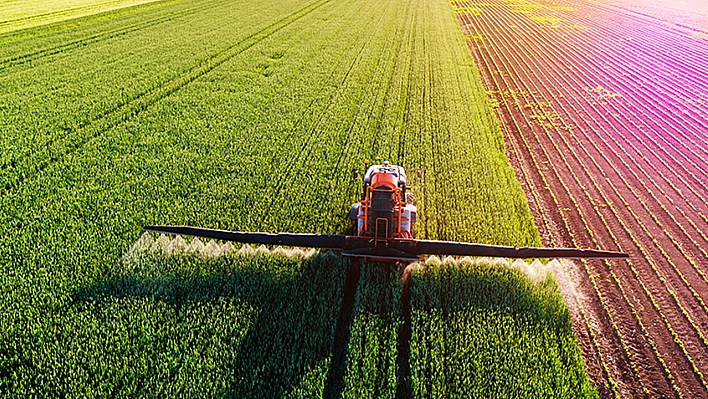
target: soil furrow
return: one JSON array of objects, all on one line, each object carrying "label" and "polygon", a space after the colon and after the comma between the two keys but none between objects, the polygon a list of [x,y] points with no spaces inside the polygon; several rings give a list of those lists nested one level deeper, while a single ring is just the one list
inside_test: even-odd
[{"label": "soil furrow", "polygon": [[[603,108],[590,103],[576,92],[583,79],[573,80],[594,72],[588,70],[564,75],[557,71],[560,64],[572,65],[572,60],[563,57],[562,52],[541,52],[543,47],[528,48],[522,51],[514,50],[518,43],[535,43],[542,37],[549,47],[562,48],[565,43],[557,37],[527,23],[520,14],[513,21],[507,17],[512,14],[507,8],[495,14],[498,28],[513,25],[516,29],[497,32],[492,27],[481,31],[489,42],[478,46],[479,58],[502,57],[489,47],[500,46],[516,61],[505,60],[505,68],[488,69],[489,76],[501,75],[502,81],[510,81],[515,73],[531,86],[514,82],[509,86],[497,84],[499,92],[512,93],[512,101],[520,101],[517,111],[510,110],[508,118],[521,118],[525,124],[519,130],[528,130],[537,143],[525,145],[532,151],[544,153],[549,164],[543,167],[535,161],[525,167],[537,168],[542,177],[550,167],[559,180],[550,180],[551,185],[560,184],[559,189],[583,201],[572,200],[579,212],[576,217],[590,219],[583,222],[584,226],[571,227],[570,235],[583,230],[593,238],[601,231],[592,226],[608,226],[609,241],[628,240],[621,247],[637,245],[639,258],[646,257],[653,266],[649,275],[624,271],[615,279],[615,270],[608,276],[609,269],[593,269],[614,281],[621,290],[620,298],[643,315],[638,321],[650,319],[652,313],[664,322],[668,331],[643,323],[653,343],[658,336],[677,335],[662,342],[654,342],[661,358],[668,358],[672,371],[666,376],[678,384],[676,392],[699,392],[706,388],[703,376],[702,328],[705,311],[705,281],[698,261],[704,253],[696,240],[690,237],[689,227],[701,232],[697,221],[687,216],[697,207],[690,201],[677,207],[679,213],[668,208],[683,198],[662,197],[668,191],[681,190],[680,186],[660,185],[668,180],[666,174],[659,174],[660,181],[647,174],[647,168],[654,167],[643,162],[641,156],[631,156],[636,147],[612,148],[605,136],[617,143],[604,126],[614,131],[619,128],[605,119]],[[537,103],[554,104],[560,112],[555,114],[583,126],[585,121],[578,113],[590,114],[590,130],[578,129],[579,135],[560,130],[550,122],[548,128],[529,117],[522,107]],[[703,174],[699,166],[693,164],[693,170],[686,175],[703,184]],[[639,296],[652,303],[653,311],[631,304]],[[650,240],[645,243],[629,229],[630,224],[639,227]],[[675,117],[671,109],[663,109],[652,117]],[[672,146],[673,152],[666,152],[657,158],[679,156],[680,151]],[[683,353],[688,364],[672,358],[674,352]],[[571,172],[573,184],[564,183],[561,175]],[[615,176],[618,182],[599,180],[594,176]],[[599,278],[598,294],[610,287]],[[555,87],[563,93],[559,101],[549,87]],[[586,185],[576,172],[582,173],[592,184]],[[647,229],[646,223],[656,225],[657,234]],[[668,259],[670,263],[661,267],[654,262]],[[599,73],[598,63],[585,65]],[[568,210],[560,209],[564,221],[569,217]],[[548,154],[544,142],[550,145],[555,155]],[[562,173],[555,172],[556,166],[564,164]],[[486,7],[483,13],[492,14],[493,7]],[[654,392],[661,392],[661,387],[652,384]],[[621,158],[630,153],[630,164]],[[597,206],[596,198],[602,199],[605,205]],[[692,248],[684,248],[684,240],[692,244]],[[647,278],[653,282],[647,286],[641,280]],[[540,78],[536,71],[548,75],[546,79]],[[691,124],[679,124],[679,128],[687,129]],[[576,91],[560,90],[567,85]],[[533,62],[529,62],[528,53],[533,54]],[[626,200],[637,202],[633,208]],[[705,234],[699,234],[699,240],[705,240]],[[624,232],[616,237],[612,231]],[[544,136],[538,136],[535,131],[544,132]],[[667,288],[667,277],[673,287]],[[671,141],[664,141],[664,145],[671,146]],[[524,36],[528,32],[538,37]],[[541,54],[553,54],[545,59]],[[703,161],[699,155],[693,161]],[[647,180],[637,182],[643,175]],[[623,206],[635,211],[626,212]],[[614,310],[607,310],[610,318]],[[608,298],[619,298],[616,293]],[[670,262],[673,257],[680,263]],[[637,78],[629,74],[628,80]],[[540,198],[533,194],[534,202]]]},{"label": "soil furrow", "polygon": [[[503,95],[514,92],[507,86],[505,81],[497,79],[499,67],[492,54],[494,50],[476,41],[477,59],[490,82],[494,83],[493,89],[498,93],[501,106],[498,110],[508,133],[507,139],[517,150],[519,165],[526,165],[525,170],[534,174],[533,179],[537,181],[538,193],[544,193],[543,200],[536,202],[538,213],[543,214],[542,219],[552,221],[547,224],[554,227],[553,231],[549,231],[545,243],[549,245],[558,244],[560,239],[561,245],[570,243],[577,244],[575,236],[571,235],[571,229],[568,218],[557,213],[562,208],[554,191],[550,189],[550,182],[543,172],[541,165],[548,163],[538,158],[541,152],[529,142],[523,132],[527,132],[531,126],[513,116],[519,110],[510,102],[504,101]],[[637,368],[630,353],[622,349],[627,347],[624,340],[627,330],[624,333],[614,325],[612,315],[606,306],[597,306],[605,303],[604,298],[608,294],[602,292],[594,281],[594,274],[588,273],[590,279],[582,284],[595,288],[591,296],[597,300],[588,302],[590,306],[595,305],[595,314],[607,315],[598,319],[609,321],[609,325],[588,325],[588,329],[596,328],[600,331],[597,335],[601,337],[602,350],[609,353],[614,359],[612,363],[603,362],[603,368],[607,369],[621,385],[614,392],[626,393],[640,391],[643,384],[639,373],[635,374],[632,381],[626,378],[620,378],[624,370]],[[474,21],[470,16],[464,19],[470,25],[474,25],[473,31],[478,31],[483,21]],[[654,353],[648,352],[645,358],[652,358]],[[594,373],[593,377],[597,382],[601,377]],[[617,354],[625,354],[619,358]],[[610,382],[614,378],[609,376]],[[661,375],[661,371],[656,370]]]},{"label": "soil furrow", "polygon": [[[626,200],[625,202],[623,195],[616,191],[616,190],[614,185],[610,184],[610,187],[614,190],[616,195],[618,195],[622,202],[626,204]],[[676,299],[676,303],[681,309],[683,314],[688,318],[688,317],[685,312],[683,307],[677,298],[674,296],[675,301]],[[527,76],[527,79],[523,81],[530,81],[539,80],[539,79],[532,77]],[[586,166],[582,165],[582,161],[579,165],[582,169],[586,170]],[[659,277],[660,276],[660,272],[654,267],[653,268]],[[572,146],[565,146],[572,151],[574,153]],[[636,220],[639,221],[639,220],[636,215],[632,212],[632,216],[638,219]],[[536,87],[532,88],[537,91],[540,90],[537,85]],[[549,135],[549,139],[553,142],[553,137]],[[662,284],[658,283],[658,285],[655,284],[654,287],[658,287]],[[579,160],[580,162],[580,159],[576,154],[575,159]],[[576,179],[576,181],[580,184],[582,184],[581,181]],[[695,326],[691,320],[689,319],[690,324]],[[571,175],[572,173],[573,168],[569,167],[568,169],[571,170]],[[658,250],[663,251],[663,250],[660,245]],[[588,175],[592,180],[592,174],[588,174]],[[626,232],[630,234],[631,236],[631,233],[625,228]],[[531,74],[533,75],[535,71],[531,70]],[[621,218],[617,221],[622,222],[622,218]],[[604,199],[605,194],[601,193]],[[673,311],[671,310],[673,309],[669,308],[669,312]],[[634,241],[638,243],[633,237],[633,241]],[[596,185],[598,189],[601,187]],[[669,290],[670,294],[673,291]],[[559,136],[563,139],[562,135]],[[553,143],[553,144],[554,146],[557,144]],[[588,198],[592,200],[592,197]],[[667,255],[664,252],[663,255]],[[669,325],[669,329],[671,330],[671,328]],[[528,90],[531,91],[535,91],[533,90]],[[683,350],[683,347],[680,348]],[[680,319],[680,316],[676,316],[679,317]],[[612,208],[612,206],[609,207]],[[686,339],[686,337],[683,338]]]}]

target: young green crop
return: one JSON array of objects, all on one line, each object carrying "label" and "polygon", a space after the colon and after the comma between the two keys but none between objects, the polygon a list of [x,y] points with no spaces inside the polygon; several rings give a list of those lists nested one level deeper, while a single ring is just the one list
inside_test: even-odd
[{"label": "young green crop", "polygon": [[329,365],[329,358],[346,270],[346,260],[326,253],[305,258],[255,252],[243,255],[236,252],[216,257],[189,248],[171,255],[165,254],[165,247],[141,239],[144,245],[124,255],[120,272],[96,284],[84,287],[75,293],[65,315],[55,321],[62,324],[63,333],[45,335],[42,346],[22,355],[25,361],[13,370],[14,384],[7,391],[19,393],[34,390],[41,396],[59,396],[64,392],[79,393],[91,386],[89,397],[119,396],[124,397],[208,397],[228,395],[236,397],[300,397],[321,395]]},{"label": "young green crop", "polygon": [[403,321],[401,311],[401,291],[400,272],[388,265],[373,263],[363,264],[357,290],[353,320],[347,352],[346,372],[344,380],[342,398],[362,398],[366,397],[387,398],[394,398],[397,392],[398,380],[397,348],[399,330]]},{"label": "young green crop", "polygon": [[[321,392],[327,374],[346,261],[337,260],[297,262],[257,257],[252,261],[156,255],[121,261],[146,224],[181,224],[249,231],[343,233],[350,227],[345,213],[360,194],[361,181],[351,176],[364,160],[394,162],[422,174],[409,173],[419,207],[418,235],[422,238],[455,239],[524,246],[540,243],[522,192],[504,155],[503,141],[448,3],[402,0],[232,1],[167,1],[0,36],[0,392],[9,397],[104,396],[175,396],[206,397],[218,394],[302,397]],[[363,269],[345,378],[345,396],[372,392],[390,396],[397,381],[398,304],[395,272],[377,283],[379,270]],[[385,309],[372,313],[373,298],[386,293]],[[364,378],[363,369],[382,373]]]},{"label": "young green crop", "polygon": [[3,18],[0,22],[0,34],[45,25],[119,9],[152,2],[157,0],[79,0],[45,1],[19,0],[0,3],[0,14]]}]

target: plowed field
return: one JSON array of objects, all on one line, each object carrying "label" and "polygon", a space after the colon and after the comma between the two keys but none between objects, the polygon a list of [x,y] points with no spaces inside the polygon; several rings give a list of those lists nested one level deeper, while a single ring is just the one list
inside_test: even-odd
[{"label": "plowed field", "polygon": [[589,372],[605,397],[706,397],[708,393],[708,305],[708,203],[708,45],[705,20],[699,13],[683,19],[676,17],[683,11],[676,7],[664,17],[648,4],[645,13],[629,2],[472,0],[452,3],[489,93],[498,102],[497,112],[505,131],[508,155],[517,169],[546,245],[594,247],[626,251],[631,261],[569,263],[566,270],[577,290],[568,298],[575,309],[575,329],[582,342]]}]

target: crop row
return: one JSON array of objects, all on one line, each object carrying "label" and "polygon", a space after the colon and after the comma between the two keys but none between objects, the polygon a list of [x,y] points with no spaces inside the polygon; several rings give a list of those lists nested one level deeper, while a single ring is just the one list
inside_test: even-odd
[{"label": "crop row", "polygon": [[155,0],[100,0],[96,1],[76,0],[68,0],[70,1],[50,2],[16,1],[4,3],[0,7],[0,14],[2,18],[0,22],[0,33],[4,33],[62,21],[88,15],[92,15],[108,11],[150,2]]},{"label": "crop row", "polygon": [[346,373],[344,378],[342,398],[361,398],[365,397],[388,398],[396,397],[399,381],[398,346],[399,331],[403,321],[401,310],[401,292],[400,271],[385,265],[372,263],[363,265],[357,290],[354,309],[354,316],[347,350]]},{"label": "crop row", "polygon": [[[570,209],[560,205],[559,199],[553,190],[547,191],[551,186],[545,175],[541,173],[538,175],[541,182],[540,186],[529,180],[527,170],[535,172],[543,170],[541,166],[541,162],[530,146],[525,134],[519,136],[522,145],[526,148],[521,151],[528,151],[529,157],[532,162],[532,167],[523,169],[524,174],[530,187],[539,187],[535,190],[531,189],[535,203],[539,206],[542,204],[540,194],[545,193],[549,196],[557,209],[561,210],[562,224],[566,229],[569,234],[565,240],[569,240],[573,245],[578,245],[577,239],[569,225],[572,219],[570,219],[565,215]],[[505,94],[510,94],[515,101],[511,102],[502,97],[503,110],[506,109],[509,113],[508,120],[511,125],[515,127],[511,132],[520,132],[522,129],[519,123],[520,121],[525,128],[532,127],[531,121],[520,118],[515,118],[513,113],[517,112],[516,107],[523,109],[519,101],[519,95],[528,95],[526,91],[515,89],[510,89],[503,91],[501,84],[506,82],[506,80],[497,80],[495,73],[491,73],[490,75],[494,87],[498,87],[500,92]],[[479,61],[487,66],[487,70],[502,71],[496,62],[494,57],[489,58],[480,56]],[[603,295],[599,290],[593,274],[589,274],[593,286],[611,320],[612,320],[612,315],[604,304]],[[612,389],[618,389],[612,382],[613,380],[608,367],[601,352],[599,354],[600,360],[610,382]],[[572,194],[568,193],[566,188],[566,192],[568,197],[575,206],[579,214],[579,220],[586,223],[582,211],[577,205],[577,201]],[[544,211],[543,222],[548,232],[552,232],[553,224],[549,223],[549,219]],[[622,336],[617,330],[619,340],[619,344],[622,349],[627,347],[623,340]],[[514,141],[510,141],[518,158],[519,152]],[[596,350],[602,344],[596,340],[592,340]],[[591,336],[596,337],[597,335],[592,332],[591,326],[587,324]],[[587,314],[582,318],[587,322]],[[625,350],[625,352],[629,357],[629,352]],[[556,172],[555,177],[560,178]],[[549,161],[543,161],[544,165]],[[550,170],[555,172],[555,168]],[[584,264],[587,269],[587,263]],[[475,27],[479,29],[477,24]]]},{"label": "crop row", "polygon": [[[141,8],[130,8],[117,12],[90,16],[79,21],[72,21],[71,25],[67,27],[58,26],[42,27],[0,36],[0,40],[4,45],[1,53],[0,70],[7,74],[14,69],[22,69],[24,64],[38,66],[50,60],[52,56],[103,41],[109,40],[156,26],[173,20],[191,16],[198,12],[210,6],[210,4],[201,3],[194,7],[165,7],[165,4],[147,6],[151,7],[160,7],[160,12],[154,12],[148,19],[140,15]],[[27,36],[33,36],[33,41],[20,40]],[[95,24],[100,21],[101,25],[100,29],[96,29]]]},{"label": "crop row", "polygon": [[[6,190],[15,188],[20,182],[70,154],[90,141],[203,75],[222,63],[233,58],[264,38],[310,11],[316,2],[285,15],[271,23],[265,17],[245,27],[235,43],[201,38],[221,44],[215,52],[214,44],[204,48],[190,31],[177,28],[177,24],[158,24],[138,31],[129,43],[121,36],[98,42],[87,51],[77,48],[41,68],[28,78],[26,68],[3,76],[2,84],[20,89],[2,96],[7,116],[3,115],[7,134],[3,135],[3,151],[0,155],[0,183]],[[198,31],[214,24],[214,15],[219,13],[218,2],[199,14],[199,19],[182,16],[181,21],[190,23],[191,29]],[[163,46],[155,41],[155,29],[159,32],[158,38],[165,41],[165,50],[158,57],[150,56],[155,46]],[[210,36],[223,37],[226,33],[207,30]],[[193,47],[188,57],[183,56],[184,48]],[[78,71],[73,65],[78,62],[83,66]],[[132,84],[127,87],[123,84],[128,79]],[[79,101],[66,101],[73,96]],[[132,41],[139,43],[137,50]],[[111,67],[111,73],[104,72]]]},{"label": "crop row", "polygon": [[[629,189],[636,199],[642,206],[642,208],[630,208],[630,211],[635,218],[635,220],[639,222],[640,220],[632,210],[635,209],[639,210],[644,209],[648,212],[648,214],[661,228],[665,228],[654,213],[647,206],[647,202],[643,200],[638,194],[636,188],[635,190],[629,182],[620,175],[620,179]],[[683,275],[681,271],[671,259],[671,258],[660,246],[659,249],[665,259],[679,278],[686,286],[690,292],[690,296],[697,300],[699,305],[705,306],[700,296],[691,286]],[[669,289],[669,293],[674,297],[676,304],[695,330],[700,338],[705,342],[701,332],[698,328],[695,322],[693,322],[690,316],[676,295]],[[681,343],[682,338],[676,337],[676,335],[669,323],[667,321],[667,326],[669,330],[675,338],[673,339],[676,341],[682,346],[682,350],[686,355],[691,363],[694,370],[705,387],[705,385],[701,372],[696,368],[696,364],[691,360],[691,356],[686,352]],[[676,247],[686,258],[696,271],[700,271],[689,255],[681,249],[681,244],[677,243],[667,230],[665,233],[673,242]],[[657,239],[651,234],[640,221],[640,225],[649,238],[656,243]],[[650,265],[660,277],[664,274],[660,271],[659,271],[653,261],[649,260]],[[658,199],[652,194],[651,190],[647,190],[648,194],[653,200],[658,201]],[[672,221],[680,226],[674,218],[671,218]],[[607,153],[612,154],[611,146]],[[647,292],[650,298],[653,297],[651,293]],[[668,212],[664,206],[663,211]],[[684,341],[687,337],[683,337]],[[630,205],[625,202],[625,205]],[[608,158],[602,157],[606,160]],[[636,277],[640,278],[638,274]],[[593,160],[593,157],[589,158]],[[671,217],[670,213],[668,217]],[[646,217],[642,218],[646,220]],[[701,313],[699,310],[699,316]]]},{"label": "crop row", "polygon": [[[520,261],[510,263],[504,260],[436,258],[431,256],[425,263],[409,265],[412,274],[409,280],[405,275],[379,264],[363,264],[357,292],[354,316],[349,343],[343,397],[451,397],[463,395],[482,395],[486,397],[527,397],[532,394],[547,397],[596,397],[596,392],[586,378],[579,347],[570,328],[570,316],[551,274],[552,268],[560,268],[558,261],[546,266],[537,261],[531,264]],[[410,323],[412,337],[406,338],[405,323]],[[410,294],[401,296],[405,285],[409,286]],[[410,315],[400,311],[410,305]]]},{"label": "crop row", "polygon": [[[499,64],[489,67],[490,75],[500,92],[519,92],[519,103],[506,105],[510,119],[521,121],[514,134],[531,154],[529,179],[538,179],[551,190],[549,197],[563,215],[561,224],[543,223],[550,230],[561,226],[573,243],[615,244],[631,253],[636,250],[639,258],[629,263],[629,268],[610,264],[585,263],[585,269],[596,295],[611,320],[622,347],[626,348],[627,331],[632,331],[627,318],[618,318],[612,314],[631,313],[656,356],[659,368],[671,382],[664,387],[641,375],[647,372],[647,366],[638,367],[632,351],[624,350],[637,382],[645,389],[661,391],[671,385],[677,395],[706,388],[700,353],[695,350],[704,340],[701,326],[705,313],[705,272],[699,262],[704,256],[705,237],[693,212],[704,205],[686,197],[700,193],[703,184],[701,136],[689,133],[706,125],[695,112],[682,119],[672,103],[661,107],[659,101],[678,98],[706,80],[697,67],[691,70],[692,83],[681,94],[680,85],[673,84],[673,94],[660,90],[639,91],[633,84],[652,76],[650,85],[671,86],[671,82],[642,67],[624,67],[622,54],[608,48],[602,41],[624,28],[599,24],[596,15],[570,10],[563,13],[564,21],[595,24],[589,32],[557,33],[501,4],[484,8],[480,17],[466,20],[489,42],[478,45],[479,58]],[[534,118],[535,104],[549,104],[558,123],[540,123]],[[593,59],[579,52],[548,52],[550,48],[579,48],[599,55]],[[587,90],[588,87],[611,87],[610,95]],[[645,320],[662,319],[666,333]],[[651,303],[654,313],[637,302],[638,295]],[[621,75],[608,74],[606,65],[612,65]],[[689,141],[690,147],[679,149],[680,140]],[[562,201],[570,201],[572,208],[563,209]],[[542,196],[534,195],[535,204],[543,202]],[[645,61],[663,67],[648,56]],[[631,41],[626,47],[642,49]],[[518,51],[518,43],[527,43],[522,51]],[[498,80],[493,71],[504,71]],[[659,161],[653,162],[645,154],[649,154]],[[505,33],[494,31],[502,26]],[[636,41],[647,41],[647,35]],[[512,26],[524,29],[506,29]]]},{"label": "crop row", "polygon": [[[346,268],[346,261],[330,253],[297,258],[257,253],[248,255],[205,257],[198,255],[167,255],[142,244],[123,257],[122,272],[105,281],[81,289],[75,294],[72,317],[66,322],[83,333],[63,338],[63,344],[79,348],[105,343],[106,350],[92,360],[90,351],[60,365],[46,364],[60,375],[78,375],[95,370],[115,374],[105,376],[106,386],[91,393],[98,398],[112,392],[121,396],[216,396],[228,394],[243,397],[308,396],[321,394],[327,371]],[[50,355],[58,349],[50,344],[25,361],[37,366],[60,360]],[[47,378],[43,393],[61,393],[64,387],[55,386],[57,379]],[[124,320],[131,320],[132,330],[113,329]],[[20,366],[13,372],[35,374],[36,370]],[[119,372],[149,375],[144,379],[135,379]],[[104,368],[119,355],[118,367]],[[121,381],[130,381],[132,386],[109,386]],[[91,381],[78,379],[75,386],[90,385]],[[135,302],[147,308],[133,309]],[[88,323],[91,329],[81,328],[81,323]],[[172,382],[165,385],[164,378],[169,378]]]},{"label": "crop row", "polygon": [[[575,175],[572,171],[571,169],[571,175],[575,176]],[[577,202],[574,201],[574,202],[576,205],[577,208]],[[579,179],[578,181],[576,176],[576,181],[580,182],[579,181]],[[555,147],[555,143],[551,143],[554,145]],[[566,190],[567,192],[567,187],[565,188]],[[640,323],[641,325],[641,320]],[[585,223],[587,223],[586,221]],[[557,149],[557,146],[556,147]],[[582,185],[581,186],[582,188]],[[584,222],[584,219],[583,220]],[[587,224],[586,225],[587,227]]]},{"label": "crop row", "polygon": [[[640,202],[645,209],[650,212],[645,203],[637,194],[636,190],[632,188],[632,187],[620,174],[620,180],[625,184],[626,184],[630,191],[634,194],[636,199]],[[672,264],[669,258],[670,265],[671,263],[673,267],[677,274],[681,279],[688,287],[696,298],[702,303],[700,296],[693,290],[690,285],[682,275],[680,271]],[[597,158],[602,157],[606,160],[608,159],[602,153],[599,155],[594,157],[587,153],[587,151],[581,144],[580,148],[584,150],[587,156],[587,159],[593,160]],[[676,300],[678,305],[684,314],[686,314],[685,310],[679,302],[675,295],[673,295],[675,300]],[[650,232],[645,229],[644,230],[646,233],[652,240],[656,241]],[[651,212],[650,215],[661,227],[661,224]],[[635,220],[639,221],[639,219],[630,208],[630,212],[635,216]],[[696,324],[691,321],[690,316],[686,315],[691,323],[695,328]],[[668,258],[667,254],[660,248],[658,249],[663,252],[661,253]],[[661,276],[661,272],[660,272],[652,265],[657,273]],[[623,205],[630,206],[625,201]],[[700,337],[702,332],[698,331]],[[614,168],[611,162],[608,163]],[[635,238],[632,239],[638,244]],[[647,293],[649,296],[651,299],[651,294]],[[615,189],[615,193],[619,195],[616,190]],[[669,329],[672,330],[669,324]],[[610,206],[611,210],[612,208],[611,204]],[[569,143],[564,143],[567,145]],[[628,234],[630,232],[627,230]],[[592,179],[592,175],[590,178]]]}]

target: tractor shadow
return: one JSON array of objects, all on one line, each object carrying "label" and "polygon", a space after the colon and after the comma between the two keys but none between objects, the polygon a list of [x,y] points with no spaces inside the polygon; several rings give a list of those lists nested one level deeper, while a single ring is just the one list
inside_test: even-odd
[{"label": "tractor shadow", "polygon": [[[333,350],[335,333],[340,315],[348,270],[351,266],[349,261],[331,253],[320,253],[305,259],[294,259],[283,256],[255,254],[247,256],[235,255],[207,258],[187,254],[172,256],[161,253],[145,252],[122,262],[123,270],[95,284],[81,288],[73,294],[74,303],[108,303],[123,300],[145,299],[160,302],[173,311],[175,323],[180,323],[182,313],[195,306],[211,309],[212,303],[225,299],[237,302],[252,310],[245,328],[243,322],[234,321],[234,329],[241,328],[240,332],[232,337],[224,337],[215,332],[205,335],[206,340],[231,340],[232,353],[223,355],[234,357],[228,368],[220,371],[229,374],[227,387],[214,387],[213,397],[282,397],[302,388],[323,387],[322,370],[328,369]],[[180,347],[180,336],[170,337],[175,340],[180,351],[189,351],[195,348]],[[315,369],[315,381],[306,381]]]},{"label": "tractor shadow", "polygon": [[[507,387],[507,393],[519,388],[510,376],[520,376],[537,381],[547,375],[562,376],[578,386],[583,382],[566,369],[576,363],[578,353],[567,338],[573,336],[569,314],[555,281],[550,275],[534,282],[521,272],[508,266],[499,266],[492,263],[470,264],[445,264],[419,268],[410,276],[411,292],[409,303],[413,326],[411,346],[428,349],[416,352],[418,356],[411,359],[410,367],[417,370],[415,391],[425,395],[436,391],[442,385],[434,381],[444,380],[443,386],[452,387],[464,379],[485,381],[486,386]],[[439,346],[441,336],[435,330],[460,331],[465,339],[449,347]],[[543,347],[556,356],[552,362],[545,354],[536,356],[542,351],[518,354],[526,349]],[[431,347],[443,353],[447,363],[440,363],[431,352]],[[557,376],[543,382],[552,388]],[[474,397],[484,392],[482,388],[469,394]],[[465,371],[460,374],[458,364],[466,364]],[[484,370],[496,370],[486,374]]]},{"label": "tractor shadow", "polygon": [[411,284],[416,287],[410,301],[412,310],[425,312],[438,311],[445,319],[453,312],[470,310],[489,312],[499,312],[520,317],[531,316],[541,324],[562,327],[567,325],[566,320],[569,316],[556,282],[550,275],[534,282],[521,272],[508,266],[500,266],[482,262],[482,263],[462,265],[458,264],[434,266],[430,268],[423,268],[411,274]]}]

